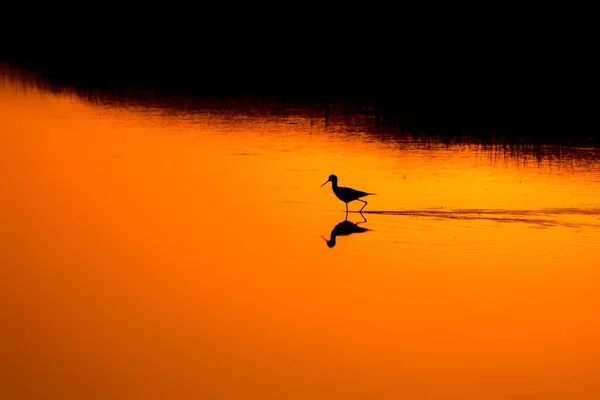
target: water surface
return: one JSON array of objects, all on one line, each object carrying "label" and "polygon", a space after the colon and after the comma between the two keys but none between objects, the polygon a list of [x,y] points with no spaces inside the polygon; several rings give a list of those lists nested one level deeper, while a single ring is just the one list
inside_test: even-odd
[{"label": "water surface", "polygon": [[[349,114],[316,106],[280,109],[255,107],[252,103],[193,108],[87,100],[71,93],[49,93],[5,80],[0,81],[0,175],[3,187],[0,199],[0,323],[0,395],[10,399],[57,398],[139,399],[190,398],[442,398],[446,399],[543,398],[597,398],[600,394],[600,331],[598,278],[600,253],[600,181],[598,149],[503,147],[460,141],[453,143],[386,134],[374,128],[368,114]],[[363,204],[351,202],[349,215],[328,186],[318,187],[334,172],[340,184],[373,193],[362,216],[356,212]]]}]

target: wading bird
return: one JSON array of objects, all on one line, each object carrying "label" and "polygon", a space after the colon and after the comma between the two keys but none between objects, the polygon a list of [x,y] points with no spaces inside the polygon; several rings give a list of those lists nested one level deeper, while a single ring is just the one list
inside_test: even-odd
[{"label": "wading bird", "polygon": [[332,174],[325,183],[320,186],[322,187],[327,183],[332,181],[332,189],[337,198],[346,203],[346,212],[348,212],[348,202],[356,200],[363,202],[364,204],[360,210],[361,212],[368,203],[365,201],[359,199],[368,195],[375,195],[375,193],[368,193],[350,188],[344,187],[340,187],[337,183],[338,179],[336,175]]}]

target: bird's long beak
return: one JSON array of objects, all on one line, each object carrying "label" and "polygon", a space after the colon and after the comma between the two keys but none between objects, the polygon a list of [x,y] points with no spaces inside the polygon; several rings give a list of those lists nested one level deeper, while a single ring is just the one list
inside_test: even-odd
[{"label": "bird's long beak", "polygon": [[320,186],[321,188],[323,186],[331,180],[327,180],[325,183]]}]

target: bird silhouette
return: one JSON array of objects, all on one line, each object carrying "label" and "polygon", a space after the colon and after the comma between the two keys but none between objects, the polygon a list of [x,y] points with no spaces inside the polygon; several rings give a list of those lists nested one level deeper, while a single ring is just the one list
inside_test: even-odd
[{"label": "bird silhouette", "polygon": [[342,187],[338,186],[338,179],[336,175],[333,174],[329,176],[327,181],[320,186],[322,187],[327,183],[332,181],[332,189],[337,198],[346,203],[346,211],[348,214],[348,203],[357,200],[363,202],[364,204],[360,211],[362,211],[367,204],[367,202],[359,198],[370,195],[375,195],[375,193],[369,193],[346,187]]},{"label": "bird silhouette", "polygon": [[337,236],[347,236],[356,233],[360,233],[364,232],[369,231],[369,229],[358,226],[360,224],[367,221],[363,214],[360,213],[364,221],[359,222],[355,223],[348,221],[347,219],[337,224],[333,229],[330,234],[330,239],[328,240],[322,236],[322,237],[326,242],[328,247],[333,248],[336,244],[336,240]]}]

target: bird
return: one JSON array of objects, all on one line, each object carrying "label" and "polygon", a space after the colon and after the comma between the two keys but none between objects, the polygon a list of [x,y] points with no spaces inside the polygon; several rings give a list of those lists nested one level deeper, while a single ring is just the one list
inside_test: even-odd
[{"label": "bird", "polygon": [[360,201],[364,203],[363,207],[361,208],[359,212],[363,210],[367,203],[366,201],[359,199],[365,196],[371,195],[375,195],[375,193],[369,193],[345,187],[341,187],[337,185],[338,180],[337,175],[331,174],[326,182],[321,185],[320,187],[324,186],[326,183],[331,182],[332,184],[332,189],[337,198],[346,203],[346,213],[348,213],[348,202],[356,200]]}]

